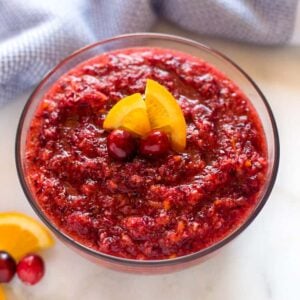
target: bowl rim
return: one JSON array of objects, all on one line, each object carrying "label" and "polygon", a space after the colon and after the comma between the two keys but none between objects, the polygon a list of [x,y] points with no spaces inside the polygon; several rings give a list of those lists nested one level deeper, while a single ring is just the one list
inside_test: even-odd
[{"label": "bowl rim", "polygon": [[[157,33],[142,33],[122,34],[90,44],[75,51],[62,60],[46,74],[33,90],[26,103],[21,114],[17,129],[15,143],[15,159],[18,177],[26,197],[31,206],[37,215],[52,232],[60,239],[78,250],[95,258],[103,260],[112,263],[130,267],[155,267],[172,266],[197,260],[205,256],[214,252],[227,244],[234,239],[248,227],[260,212],[268,199],[274,186],[278,172],[280,156],[280,150],[278,130],[274,116],[270,106],[266,98],[256,84],[247,73],[234,62],[225,55],[211,47],[190,39],[174,35]],[[208,247],[196,252],[186,255],[174,258],[155,260],[141,260],[124,258],[111,255],[94,250],[80,243],[61,231],[46,216],[38,206],[27,185],[21,159],[21,136],[23,129],[25,119],[28,111],[35,96],[39,90],[49,78],[54,73],[63,65],[76,56],[88,50],[101,45],[128,38],[161,39],[165,41],[171,41],[184,44],[192,47],[199,48],[232,65],[240,74],[246,78],[256,91],[260,97],[265,107],[271,123],[274,145],[274,161],[269,183],[257,206],[242,225],[220,241]]]}]

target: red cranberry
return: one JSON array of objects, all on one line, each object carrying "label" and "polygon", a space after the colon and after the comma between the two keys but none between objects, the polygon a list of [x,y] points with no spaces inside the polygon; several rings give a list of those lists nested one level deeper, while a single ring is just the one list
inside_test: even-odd
[{"label": "red cranberry", "polygon": [[8,253],[4,251],[0,251],[0,283],[6,283],[10,281],[14,277],[16,270],[16,263],[13,257]]},{"label": "red cranberry", "polygon": [[43,260],[39,255],[29,254],[21,259],[17,266],[17,273],[19,278],[25,283],[29,285],[33,285],[40,281],[41,279],[44,275],[45,269]]},{"label": "red cranberry", "polygon": [[144,139],[140,141],[140,153],[145,156],[152,157],[159,157],[165,155],[170,149],[170,143],[167,134],[158,130],[154,130]]},{"label": "red cranberry", "polygon": [[115,159],[120,160],[126,160],[131,158],[134,154],[136,150],[136,141],[134,137],[128,132],[124,130],[120,129],[116,129],[109,134],[107,138],[107,147],[109,156]]}]

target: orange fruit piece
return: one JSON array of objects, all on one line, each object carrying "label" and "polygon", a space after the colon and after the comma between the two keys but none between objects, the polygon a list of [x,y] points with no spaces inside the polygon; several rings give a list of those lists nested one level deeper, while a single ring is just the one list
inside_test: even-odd
[{"label": "orange fruit piece", "polygon": [[48,230],[42,225],[34,219],[24,214],[16,212],[7,212],[5,213],[0,213],[0,249],[8,252],[17,260],[26,254],[32,252],[48,248],[54,245],[54,241]]},{"label": "orange fruit piece", "polygon": [[6,300],[6,299],[3,288],[2,288],[0,284],[0,300]]},{"label": "orange fruit piece", "polygon": [[142,108],[138,108],[133,110],[124,117],[122,121],[121,127],[129,131],[134,134],[136,134],[140,136],[144,136],[151,130],[147,112],[146,109]]},{"label": "orange fruit piece", "polygon": [[185,149],[186,143],[186,124],[184,116],[182,111],[179,105],[173,95],[163,86],[154,80],[148,79],[146,85],[145,97],[145,101],[150,122],[151,128],[161,130],[169,134],[170,139],[173,150],[181,152]]},{"label": "orange fruit piece", "polygon": [[103,124],[104,129],[113,129],[122,128],[140,136],[145,136],[151,129],[147,113],[145,101],[140,93],[135,93],[135,94],[125,97],[115,104],[109,112]]}]

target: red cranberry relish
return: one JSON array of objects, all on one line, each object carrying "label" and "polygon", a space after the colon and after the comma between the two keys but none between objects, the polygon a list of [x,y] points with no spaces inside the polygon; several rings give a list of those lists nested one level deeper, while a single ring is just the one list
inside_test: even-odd
[{"label": "red cranberry relish", "polygon": [[[258,116],[245,96],[230,80],[210,65],[196,58],[175,51],[150,48],[135,48],[104,54],[81,64],[59,79],[44,97],[32,121],[27,140],[26,160],[27,174],[33,191],[43,211],[60,229],[82,244],[102,252],[121,257],[136,259],[161,259],[185,255],[207,247],[222,239],[242,224],[257,204],[258,195],[264,183],[267,164],[265,137]],[[187,123],[187,146],[184,153],[169,152],[166,156],[150,159],[138,154],[128,161],[119,161],[109,157],[106,145],[107,132],[102,129],[103,121],[109,109],[123,97],[137,92],[144,93],[146,78],[152,78],[168,88],[179,102]]]}]

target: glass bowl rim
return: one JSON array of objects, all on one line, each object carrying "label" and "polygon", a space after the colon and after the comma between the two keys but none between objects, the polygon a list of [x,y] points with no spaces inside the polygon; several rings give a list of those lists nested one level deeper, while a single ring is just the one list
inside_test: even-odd
[{"label": "glass bowl rim", "polygon": [[[20,116],[16,134],[15,147],[15,158],[18,177],[26,197],[31,206],[35,212],[48,228],[60,239],[78,250],[83,252],[95,258],[103,260],[108,262],[125,266],[148,267],[153,267],[172,266],[193,261],[212,253],[226,245],[235,238],[249,226],[259,213],[267,201],[270,195],[276,180],[279,165],[280,151],[278,130],[273,113],[268,102],[263,94],[251,77],[234,62],[225,55],[211,47],[187,38],[181,37],[174,35],[158,33],[142,33],[122,34],[90,44],[75,51],[62,60],[44,76],[34,89],[27,101]],[[274,144],[274,161],[269,183],[263,196],[254,210],[240,227],[232,232],[223,239],[212,245],[199,251],[186,255],[168,259],[152,260],[141,260],[124,258],[111,255],[100,252],[87,247],[78,242],[59,230],[46,216],[38,206],[27,185],[21,159],[21,147],[20,143],[25,119],[28,111],[35,96],[39,90],[50,77],[63,65],[76,56],[95,47],[128,38],[160,39],[180,43],[206,51],[218,58],[225,61],[233,66],[252,86],[255,89],[263,103],[271,122]]]}]

